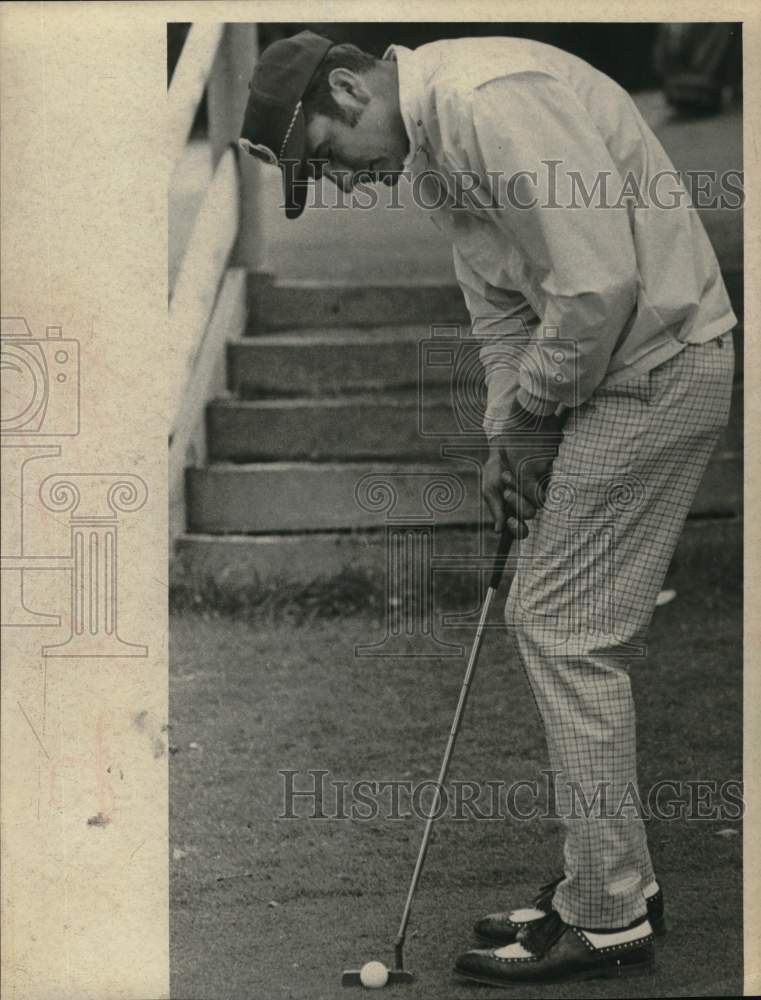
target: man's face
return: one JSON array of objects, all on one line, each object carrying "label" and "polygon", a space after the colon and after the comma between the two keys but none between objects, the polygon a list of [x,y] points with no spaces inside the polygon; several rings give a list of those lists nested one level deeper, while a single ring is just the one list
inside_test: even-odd
[{"label": "man's face", "polygon": [[401,118],[390,103],[380,95],[371,93],[361,78],[347,70],[334,70],[331,76],[331,85],[336,74],[336,83],[331,89],[342,117],[333,117],[318,113],[311,117],[307,126],[307,155],[311,161],[327,161],[316,167],[317,176],[326,176],[344,191],[349,191],[359,179],[396,183],[407,153],[408,142]]}]

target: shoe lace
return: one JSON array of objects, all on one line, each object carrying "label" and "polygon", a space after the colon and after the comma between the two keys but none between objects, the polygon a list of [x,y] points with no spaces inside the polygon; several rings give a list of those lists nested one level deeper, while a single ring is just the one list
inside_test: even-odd
[{"label": "shoe lace", "polygon": [[517,941],[528,951],[533,955],[538,957],[544,954],[559,938],[567,926],[555,910],[551,910],[545,916],[524,926],[517,934]]}]

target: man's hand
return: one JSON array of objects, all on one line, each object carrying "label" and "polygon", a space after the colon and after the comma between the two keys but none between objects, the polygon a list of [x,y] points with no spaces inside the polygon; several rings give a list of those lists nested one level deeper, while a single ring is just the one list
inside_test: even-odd
[{"label": "man's hand", "polygon": [[555,416],[526,419],[526,414],[516,414],[514,425],[490,441],[490,454],[483,467],[482,491],[494,519],[494,531],[501,534],[506,521],[513,535],[518,538],[527,538],[528,530],[525,522],[531,520],[541,506],[546,482],[561,439],[561,421]]}]

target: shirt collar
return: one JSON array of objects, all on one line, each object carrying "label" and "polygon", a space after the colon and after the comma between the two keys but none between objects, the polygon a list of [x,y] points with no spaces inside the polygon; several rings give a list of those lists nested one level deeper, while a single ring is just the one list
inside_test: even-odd
[{"label": "shirt collar", "polygon": [[396,62],[398,68],[399,98],[401,114],[408,137],[410,149],[403,165],[403,170],[409,170],[412,164],[425,145],[424,121],[421,111],[424,91],[422,80],[422,74],[413,50],[399,45],[390,45],[384,54],[382,59]]}]

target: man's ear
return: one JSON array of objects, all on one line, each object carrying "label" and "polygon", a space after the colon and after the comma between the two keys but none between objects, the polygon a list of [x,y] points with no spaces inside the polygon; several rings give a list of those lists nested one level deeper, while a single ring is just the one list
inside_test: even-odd
[{"label": "man's ear", "polygon": [[362,77],[348,69],[341,67],[337,67],[330,72],[328,78],[333,98],[339,106],[347,110],[354,111],[362,109],[370,100],[372,96]]}]

